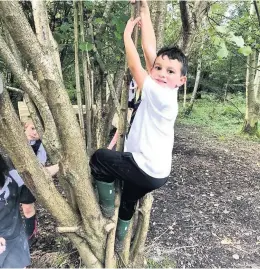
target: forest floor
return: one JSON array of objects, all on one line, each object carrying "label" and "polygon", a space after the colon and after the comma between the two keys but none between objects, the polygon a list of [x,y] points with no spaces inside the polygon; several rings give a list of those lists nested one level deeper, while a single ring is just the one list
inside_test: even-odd
[{"label": "forest floor", "polygon": [[[173,152],[173,171],[166,185],[154,193],[155,200],[152,208],[150,227],[146,247],[149,267],[165,267],[212,268],[217,267],[228,268],[249,267],[253,268],[260,267],[260,181],[260,143],[245,140],[237,136],[232,138],[220,138],[208,132],[201,127],[178,124],[176,128],[175,146]],[[40,229],[40,236],[32,249],[32,267],[80,267],[81,263],[76,251],[66,239],[55,232],[55,224],[46,210],[38,206]]]}]

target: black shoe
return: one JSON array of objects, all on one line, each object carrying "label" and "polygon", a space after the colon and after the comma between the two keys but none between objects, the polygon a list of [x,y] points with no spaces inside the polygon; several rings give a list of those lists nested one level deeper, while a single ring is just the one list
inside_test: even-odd
[{"label": "black shoe", "polygon": [[37,238],[36,238],[38,231],[38,225],[36,217],[36,215],[33,216],[29,218],[25,218],[25,229],[26,235],[28,239],[28,243],[30,247],[37,241]]}]

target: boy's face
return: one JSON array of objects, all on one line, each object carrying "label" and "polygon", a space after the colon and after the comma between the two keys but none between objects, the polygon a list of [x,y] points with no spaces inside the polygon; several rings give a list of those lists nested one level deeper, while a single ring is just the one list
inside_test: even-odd
[{"label": "boy's face", "polygon": [[186,81],[186,76],[182,76],[181,72],[182,64],[178,60],[174,59],[174,60],[170,59],[165,55],[164,57],[160,56],[156,58],[154,65],[151,71],[151,77],[160,85],[164,87],[168,87],[173,88],[179,87],[185,83]]},{"label": "boy's face", "polygon": [[31,122],[27,122],[25,125],[25,132],[26,136],[29,141],[34,140],[38,140],[40,139],[39,134],[38,134],[36,129],[33,123]]}]

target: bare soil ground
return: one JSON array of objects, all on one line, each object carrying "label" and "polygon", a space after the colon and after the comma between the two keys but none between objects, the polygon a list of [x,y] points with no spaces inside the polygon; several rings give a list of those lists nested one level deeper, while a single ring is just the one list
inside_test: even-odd
[{"label": "bare soil ground", "polygon": [[[175,145],[173,152],[173,170],[168,182],[164,187],[154,192],[155,199],[151,216],[151,221],[146,250],[150,267],[162,267],[219,268],[260,267],[260,198],[259,194],[260,188],[260,143],[245,141],[238,137],[224,140],[204,131],[200,127],[177,125]],[[40,237],[32,249],[32,267],[79,267],[81,264],[76,251],[66,239],[55,232],[55,224],[45,209],[39,207]]]}]

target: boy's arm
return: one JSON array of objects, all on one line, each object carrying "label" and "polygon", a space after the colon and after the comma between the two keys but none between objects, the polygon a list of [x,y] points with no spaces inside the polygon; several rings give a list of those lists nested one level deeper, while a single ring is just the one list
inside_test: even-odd
[{"label": "boy's arm", "polygon": [[143,68],[141,64],[140,58],[134,44],[131,36],[135,25],[140,21],[140,17],[139,17],[135,19],[136,20],[130,19],[128,22],[125,28],[124,35],[124,41],[126,53],[127,62],[131,73],[135,80],[138,86],[138,87],[142,89],[144,81],[148,74],[147,73]]},{"label": "boy's arm", "polygon": [[141,0],[141,10],[140,10],[142,29],[141,34],[142,46],[146,63],[147,68],[149,72],[152,68],[154,64],[154,62],[156,58],[156,39],[153,27],[151,20],[150,13],[147,1],[145,0]]}]

